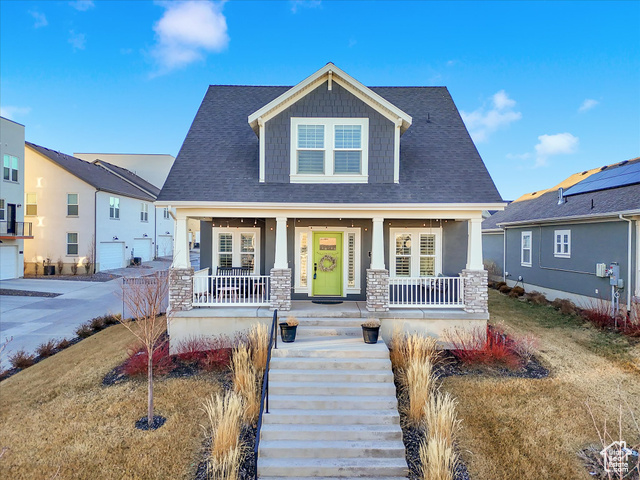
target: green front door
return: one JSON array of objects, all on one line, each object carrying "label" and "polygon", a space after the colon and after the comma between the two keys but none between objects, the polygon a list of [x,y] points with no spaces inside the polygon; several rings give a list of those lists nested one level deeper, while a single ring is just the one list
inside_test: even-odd
[{"label": "green front door", "polygon": [[342,296],[342,278],[343,274],[342,263],[342,233],[313,232],[313,259],[312,282],[312,295],[317,296]]}]

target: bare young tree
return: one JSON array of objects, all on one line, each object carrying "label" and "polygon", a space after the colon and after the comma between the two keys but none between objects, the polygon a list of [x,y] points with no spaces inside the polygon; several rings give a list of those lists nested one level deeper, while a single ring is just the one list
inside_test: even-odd
[{"label": "bare young tree", "polygon": [[167,323],[161,314],[165,307],[168,294],[168,272],[157,272],[151,275],[137,278],[123,278],[122,293],[123,304],[132,317],[126,318],[124,314],[121,319],[122,325],[129,330],[142,345],[148,357],[147,369],[148,379],[148,397],[147,420],[149,429],[153,424],[153,356],[156,351],[161,348],[164,342],[160,341],[161,337],[165,331]]},{"label": "bare young tree", "polygon": [[95,273],[95,236],[93,236],[89,244],[88,252],[83,262],[84,267],[87,275]]}]

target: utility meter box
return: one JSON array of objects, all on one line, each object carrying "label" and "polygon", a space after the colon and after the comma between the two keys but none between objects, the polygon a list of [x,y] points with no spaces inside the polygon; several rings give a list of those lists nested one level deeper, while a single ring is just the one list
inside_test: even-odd
[{"label": "utility meter box", "polygon": [[620,273],[619,266],[617,263],[612,263],[609,267],[609,271],[610,285],[614,286],[618,286],[618,282]]},{"label": "utility meter box", "polygon": [[604,263],[597,263],[596,266],[596,276],[602,278],[607,277],[607,265]]}]

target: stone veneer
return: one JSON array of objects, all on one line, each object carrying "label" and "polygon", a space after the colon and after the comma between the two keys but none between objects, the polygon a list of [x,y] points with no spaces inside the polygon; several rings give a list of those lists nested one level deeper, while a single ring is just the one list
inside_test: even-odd
[{"label": "stone veneer", "polygon": [[366,269],[367,279],[366,290],[367,310],[371,312],[385,312],[389,311],[389,271],[385,269]]},{"label": "stone veneer", "polygon": [[281,311],[289,311],[291,308],[291,268],[275,268],[270,270],[270,309],[273,310],[277,309]]},{"label": "stone veneer", "polygon": [[192,309],[193,293],[193,281],[194,269],[190,267],[191,268],[170,268],[169,273],[169,309],[172,311],[184,311]]},{"label": "stone veneer", "polygon": [[460,275],[464,280],[464,301],[465,305],[464,310],[470,313],[488,313],[488,273],[484,270],[470,270],[464,269]]}]

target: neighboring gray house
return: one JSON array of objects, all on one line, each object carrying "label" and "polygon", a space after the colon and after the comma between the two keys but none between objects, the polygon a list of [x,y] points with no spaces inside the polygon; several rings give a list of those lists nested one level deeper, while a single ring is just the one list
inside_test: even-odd
[{"label": "neighboring gray house", "polygon": [[[302,302],[321,299],[359,301],[363,312],[376,312],[383,317],[405,319],[397,309],[413,308],[411,318],[431,318],[434,331],[466,322],[487,322],[486,277],[482,262],[481,231],[482,211],[500,209],[505,206],[468,133],[446,87],[367,87],[330,63],[294,87],[260,86],[210,86],[156,203],[171,208],[177,220],[170,303],[174,314],[170,327],[171,337],[215,333],[239,327],[238,309],[228,311],[236,321],[214,322],[212,318],[225,316],[223,308],[242,307],[268,307],[286,311]],[[201,220],[201,271],[194,273],[189,261],[187,241],[187,220],[193,218]]]},{"label": "neighboring gray house", "polygon": [[[620,305],[632,303],[640,293],[640,248],[638,240],[640,234],[640,157],[635,159],[575,174],[554,188],[525,195],[508,205],[505,210],[494,214],[483,222],[483,255],[489,271],[496,277],[502,278],[511,286],[518,282],[523,283],[526,290],[540,290],[551,299],[567,298],[584,305],[596,298],[611,300],[611,295],[619,294]],[[617,265],[618,275],[612,283],[610,268]]]}]

